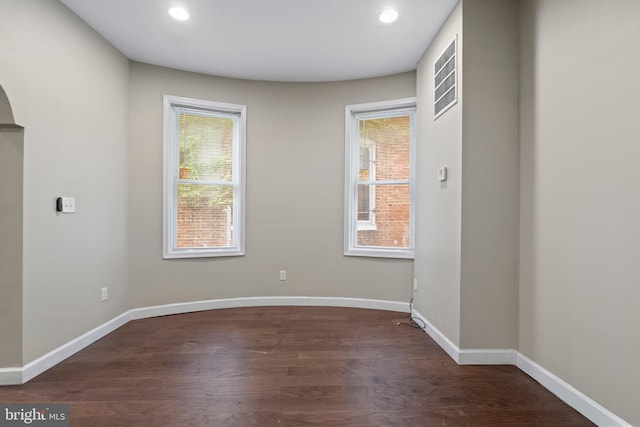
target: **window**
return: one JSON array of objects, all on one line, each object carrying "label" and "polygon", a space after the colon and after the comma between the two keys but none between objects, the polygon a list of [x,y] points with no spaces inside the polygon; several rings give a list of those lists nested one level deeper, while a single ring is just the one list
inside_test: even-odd
[{"label": "window", "polygon": [[164,96],[164,141],[163,258],[185,258],[244,255],[244,182],[246,107],[241,105],[228,104],[170,96]]},{"label": "window", "polygon": [[413,167],[415,140],[415,97],[393,101],[346,106],[346,150],[345,255],[403,258],[414,258]]}]

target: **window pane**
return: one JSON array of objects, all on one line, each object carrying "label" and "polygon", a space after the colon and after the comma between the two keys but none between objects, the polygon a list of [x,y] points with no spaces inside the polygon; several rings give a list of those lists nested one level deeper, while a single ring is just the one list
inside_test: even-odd
[{"label": "window pane", "polygon": [[358,191],[375,195],[375,229],[362,229],[357,231],[357,246],[389,247],[398,248],[411,248],[410,238],[411,234],[410,223],[410,185],[377,185],[373,186],[363,185],[358,185]]},{"label": "window pane", "polygon": [[360,131],[360,146],[361,168],[360,173],[362,182],[363,169],[365,170],[362,160],[367,159],[370,165],[367,170],[371,176],[375,170],[375,180],[408,180],[410,176],[410,119],[408,115],[402,117],[365,119],[361,119],[359,123]]},{"label": "window pane", "polygon": [[191,112],[180,112],[179,117],[179,155],[180,179],[209,180],[217,180],[232,181],[232,156],[234,123],[232,119],[228,118],[212,117]]},{"label": "window pane", "polygon": [[358,221],[370,221],[371,217],[372,206],[370,204],[370,187],[373,186],[363,185],[358,185]]},{"label": "window pane", "polygon": [[232,234],[233,226],[232,222],[233,214],[233,187],[225,185],[208,185],[202,184],[180,183],[178,187],[177,228],[177,248],[227,247],[233,244]]}]

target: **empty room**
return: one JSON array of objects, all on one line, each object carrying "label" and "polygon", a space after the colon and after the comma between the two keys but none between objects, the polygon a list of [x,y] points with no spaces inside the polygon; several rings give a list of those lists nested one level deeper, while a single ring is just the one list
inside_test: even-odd
[{"label": "empty room", "polygon": [[640,261],[640,81],[640,3],[636,0],[0,0],[0,425],[101,426],[640,426]]}]

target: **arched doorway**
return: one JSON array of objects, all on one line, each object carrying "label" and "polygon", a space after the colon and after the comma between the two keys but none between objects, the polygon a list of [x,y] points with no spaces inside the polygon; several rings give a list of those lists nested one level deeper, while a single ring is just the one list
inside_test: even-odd
[{"label": "arched doorway", "polygon": [[15,123],[13,111],[4,89],[0,85],[0,201],[0,272],[0,319],[0,368],[22,367],[22,327],[23,225],[23,195],[24,129]]}]

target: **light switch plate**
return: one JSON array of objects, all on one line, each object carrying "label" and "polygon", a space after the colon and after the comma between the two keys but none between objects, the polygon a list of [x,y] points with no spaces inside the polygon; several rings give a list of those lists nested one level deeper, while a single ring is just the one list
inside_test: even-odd
[{"label": "light switch plate", "polygon": [[65,213],[75,213],[76,209],[75,202],[75,198],[73,197],[62,197],[62,212]]}]

